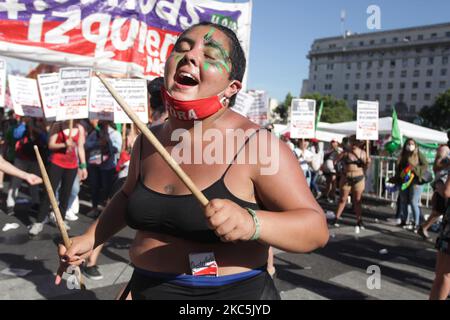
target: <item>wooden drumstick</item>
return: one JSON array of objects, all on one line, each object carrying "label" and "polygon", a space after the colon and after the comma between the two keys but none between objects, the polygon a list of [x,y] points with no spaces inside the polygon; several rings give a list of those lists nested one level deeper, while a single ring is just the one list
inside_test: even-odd
[{"label": "wooden drumstick", "polygon": [[[71,242],[66,229],[64,223],[55,195],[48,176],[46,169],[38,148],[35,144],[34,148],[36,156],[42,177],[49,199],[55,215],[57,225],[63,239],[64,245],[68,250],[71,246]],[[82,290],[86,290],[82,277],[81,272],[79,272],[80,278],[80,287]]]},{"label": "wooden drumstick", "polygon": [[126,146],[126,137],[127,125],[125,122],[122,126],[122,151],[125,151],[127,149]]}]

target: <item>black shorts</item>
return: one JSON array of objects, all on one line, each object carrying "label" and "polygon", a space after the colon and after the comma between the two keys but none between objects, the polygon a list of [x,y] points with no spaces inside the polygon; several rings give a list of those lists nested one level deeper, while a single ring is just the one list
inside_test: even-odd
[{"label": "black shorts", "polygon": [[337,173],[335,172],[323,172],[323,175],[326,177],[332,177],[337,175]]},{"label": "black shorts", "polygon": [[433,211],[435,211],[441,214],[445,214],[446,211],[448,206],[448,201],[444,198],[437,192],[436,191],[433,195],[432,200],[432,207]]},{"label": "black shorts", "polygon": [[450,255],[450,209],[447,209],[446,213],[444,215],[442,223],[440,232],[436,242],[436,249],[443,253]]},{"label": "black shorts", "polygon": [[265,271],[251,278],[234,283],[215,287],[193,287],[176,284],[161,279],[150,277],[134,270],[130,283],[131,293],[133,300],[281,300],[280,296],[270,275]]}]

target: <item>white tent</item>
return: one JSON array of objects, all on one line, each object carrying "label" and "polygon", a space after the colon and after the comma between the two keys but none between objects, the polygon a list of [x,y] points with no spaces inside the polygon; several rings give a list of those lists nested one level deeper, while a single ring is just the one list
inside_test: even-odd
[{"label": "white tent", "polygon": [[[344,139],[345,135],[334,132],[331,132],[323,130],[319,130],[317,131],[316,132],[316,138],[320,141],[326,142],[330,142],[333,140],[337,141],[341,144],[343,137]],[[290,127],[286,125],[282,125],[276,124],[274,126],[274,133],[279,136],[287,133],[290,132]]]},{"label": "white tent", "polygon": [[[403,121],[399,120],[399,125],[401,133],[405,137],[411,138],[424,143],[435,143],[444,144],[448,141],[446,132],[437,131],[427,128]],[[322,131],[343,134],[348,136],[356,134],[356,121],[348,122],[333,124],[325,123],[319,123],[318,127]],[[392,118],[389,117],[379,119],[379,131],[380,135],[390,135],[392,131]]]}]

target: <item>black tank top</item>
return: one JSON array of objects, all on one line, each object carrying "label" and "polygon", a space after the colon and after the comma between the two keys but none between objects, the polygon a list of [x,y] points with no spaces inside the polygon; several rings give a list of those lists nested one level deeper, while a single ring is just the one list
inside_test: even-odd
[{"label": "black tank top", "polygon": [[[201,205],[194,195],[168,195],[156,192],[148,188],[144,183],[140,171],[137,185],[133,193],[129,196],[126,214],[126,219],[127,225],[133,229],[143,231],[161,234],[165,234],[184,239],[204,243],[217,243],[221,242],[220,238],[209,228]],[[226,199],[234,202],[242,207],[257,210],[262,208],[258,204],[252,203],[239,199],[230,192],[226,186],[224,180],[228,172],[240,153],[245,147],[253,136],[254,136],[261,130],[257,130],[254,134],[247,138],[245,143],[237,153],[221,178],[211,186],[202,191],[207,199]],[[143,137],[141,137],[141,150],[140,154],[142,154],[142,141]]]}]

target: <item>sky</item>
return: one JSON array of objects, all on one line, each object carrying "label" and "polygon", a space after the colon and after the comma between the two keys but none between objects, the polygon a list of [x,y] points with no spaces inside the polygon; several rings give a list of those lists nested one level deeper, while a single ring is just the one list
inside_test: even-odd
[{"label": "sky", "polygon": [[[450,1],[445,0],[302,0],[253,0],[253,11],[248,88],[255,89],[267,90],[270,96],[281,102],[289,91],[296,97],[300,94],[303,79],[308,79],[309,61],[306,57],[314,39],[341,35],[340,10],[345,9],[347,14],[346,29],[359,33],[368,33],[373,31],[367,29],[367,8],[371,5],[378,5],[381,10],[381,31],[423,25],[450,22]],[[225,2],[235,2],[231,0],[221,0]],[[247,2],[237,0],[236,2]]]},{"label": "sky", "polygon": [[[314,40],[318,38],[336,36],[341,35],[341,25],[340,16],[341,10],[345,9],[347,17],[345,28],[353,32],[362,33],[374,32],[367,29],[367,8],[371,5],[378,5],[381,10],[381,31],[414,26],[450,22],[450,1],[445,0],[278,0],[253,0],[252,31],[248,74],[249,78],[248,89],[256,89],[268,91],[270,97],[274,98],[281,102],[289,91],[296,97],[300,94],[303,79],[308,78],[309,61],[306,57]],[[22,61],[19,68],[28,70],[32,64]],[[220,0],[224,2],[247,2],[247,0]],[[17,62],[13,60],[8,60],[9,66],[17,66]]]}]

